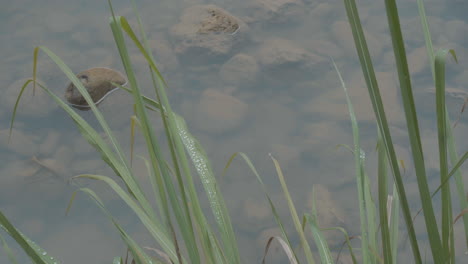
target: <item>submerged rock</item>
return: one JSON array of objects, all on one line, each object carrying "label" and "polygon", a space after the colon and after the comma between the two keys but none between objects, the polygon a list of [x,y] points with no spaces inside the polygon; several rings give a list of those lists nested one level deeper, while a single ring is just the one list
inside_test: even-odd
[{"label": "submerged rock", "polygon": [[266,24],[274,24],[272,25],[284,24],[297,21],[301,19],[306,13],[306,6],[302,0],[254,0],[247,5],[247,19],[246,17],[248,23],[256,23],[260,22]]},{"label": "submerged rock", "polygon": [[[127,81],[123,74],[113,69],[102,67],[88,69],[77,74],[77,78],[79,79],[90,95],[96,105],[102,102],[103,99],[112,92],[119,88],[111,83],[115,83],[121,85],[125,85]],[[65,97],[72,107],[82,110],[89,110],[90,108],[85,99],[78,90],[73,83],[70,83],[66,90]]]},{"label": "submerged rock", "polygon": [[231,58],[225,63],[222,66],[219,73],[222,80],[226,83],[232,85],[236,85],[240,86],[249,85],[253,83],[257,77],[259,71],[259,67],[257,61],[252,57],[246,54],[240,53]]},{"label": "submerged rock", "polygon": [[268,78],[273,80],[273,83],[289,82],[292,80],[300,81],[298,80],[310,79],[321,75],[329,69],[329,62],[321,56],[317,55],[297,46],[292,42],[286,39],[278,38],[274,38],[265,41],[260,48],[258,55],[261,66]]},{"label": "submerged rock", "polygon": [[211,88],[204,90],[198,103],[191,109],[186,109],[189,115],[194,122],[193,124],[196,129],[213,134],[222,134],[239,128],[247,118],[248,106],[246,103],[231,95]]},{"label": "submerged rock", "polygon": [[232,53],[233,49],[238,46],[245,40],[246,32],[248,28],[244,22],[223,9],[214,5],[196,5],[185,10],[180,18],[180,22],[172,27],[170,32],[171,36],[174,40],[176,54],[186,62],[196,63],[208,59],[215,59],[218,57],[225,57]]}]

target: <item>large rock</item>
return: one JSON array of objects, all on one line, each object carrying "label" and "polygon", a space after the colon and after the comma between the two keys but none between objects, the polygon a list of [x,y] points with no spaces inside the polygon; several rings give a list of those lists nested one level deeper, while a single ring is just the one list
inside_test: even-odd
[{"label": "large rock", "polygon": [[155,39],[149,40],[149,44],[153,49],[157,66],[161,72],[174,71],[179,67],[179,63],[177,58],[168,40],[164,38],[160,37],[156,37]]},{"label": "large rock", "polygon": [[[102,67],[96,67],[80,72],[77,76],[85,88],[96,105],[102,102],[103,99],[112,92],[119,88],[112,83],[114,83],[124,86],[127,82],[125,76],[121,73],[113,69]],[[72,82],[70,83],[66,90],[65,97],[70,104],[74,107],[81,110],[90,110],[89,106],[85,99]]]},{"label": "large rock", "polygon": [[257,61],[252,57],[246,54],[240,53],[231,58],[227,62],[223,64],[220,70],[220,76],[222,80],[226,83],[230,85],[243,86],[248,85],[253,83],[257,77],[259,71],[259,67]]},{"label": "large rock", "polygon": [[252,23],[257,23],[257,22],[269,24],[283,24],[291,22],[295,22],[305,15],[306,6],[304,5],[303,1],[299,0],[254,0],[247,8],[247,22]]},{"label": "large rock", "polygon": [[238,128],[245,120],[247,116],[248,108],[247,104],[231,95],[219,91],[214,89],[206,89],[202,94],[199,102],[188,114],[194,122],[193,123],[196,128],[202,131],[215,134],[224,133]]},{"label": "large rock", "polygon": [[170,33],[174,41],[176,54],[186,63],[196,64],[201,61],[221,59],[226,57],[230,54],[246,40],[247,25],[242,21],[225,10],[214,5],[196,5],[185,10],[180,18],[180,22],[171,28]]},{"label": "large rock", "polygon": [[324,58],[294,45],[291,41],[279,38],[274,38],[264,42],[258,53],[260,63],[263,67],[268,78],[270,78],[278,82],[294,82],[302,80],[307,80],[323,73],[324,69],[328,70],[329,68],[328,61]]}]

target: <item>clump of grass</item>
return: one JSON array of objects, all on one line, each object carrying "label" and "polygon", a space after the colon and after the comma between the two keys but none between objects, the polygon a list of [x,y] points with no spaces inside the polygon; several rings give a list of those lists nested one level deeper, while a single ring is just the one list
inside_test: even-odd
[{"label": "clump of grass", "polygon": [[[436,89],[436,104],[440,166],[440,187],[431,194],[427,181],[424,154],[422,148],[417,116],[403,38],[401,31],[400,24],[396,2],[391,0],[385,1],[387,15],[399,79],[402,98],[411,150],[422,208],[433,261],[435,263],[455,263],[455,257],[452,214],[452,206],[450,185],[446,184],[451,176],[455,174],[458,195],[461,202],[462,210],[466,209],[465,193],[458,168],[466,159],[466,153],[460,160],[457,156],[451,128],[445,105],[445,66],[446,54],[451,53],[456,61],[455,51],[443,49],[434,54],[426,17],[422,0],[418,0],[419,12]],[[415,263],[422,263],[422,259],[418,240],[415,233],[406,193],[403,183],[389,128],[372,62],[360,22],[359,14],[354,0],[344,0],[355,43],[356,48],[376,117],[379,135],[379,148],[384,149],[379,155],[385,155],[379,161],[379,165],[390,164],[394,182],[399,198]],[[397,248],[395,242],[390,239],[394,234],[387,228],[386,217],[386,205],[387,179],[383,169],[379,167],[379,204],[383,257],[384,263],[395,263]],[[437,224],[432,197],[440,188],[442,200],[440,214],[441,220],[441,226]],[[448,151],[451,157],[452,169],[448,170]],[[466,232],[468,225],[465,224],[465,235],[468,239]],[[466,224],[466,215],[464,220]]]},{"label": "clump of grass", "polygon": [[[148,171],[148,177],[152,188],[150,193],[143,192],[141,185],[132,172],[133,149],[129,158],[125,155],[108,124],[82,84],[62,60],[46,47],[41,46],[34,49],[33,78],[27,81],[22,88],[14,108],[11,127],[14,121],[19,100],[28,85],[39,86],[72,118],[83,136],[101,155],[103,159],[118,177],[117,181],[108,176],[87,174],[75,176],[104,182],[130,207],[153,238],[157,248],[145,248],[135,242],[106,208],[104,203],[92,189],[78,186],[78,191],[87,194],[108,217],[114,225],[131,254],[133,263],[242,263],[228,211],[207,157],[201,145],[190,133],[183,118],[173,111],[166,94],[167,85],[157,67],[133,1],[138,23],[139,38],[124,17],[115,15],[109,0],[112,15],[109,22],[128,80],[129,88],[121,87],[133,97],[136,112],[130,119],[132,139],[137,131],[143,135],[149,155],[144,161]],[[353,149],[361,226],[360,242],[360,256],[363,263],[397,263],[399,234],[399,212],[401,208],[413,254],[415,263],[422,263],[420,244],[415,233],[407,196],[399,168],[404,164],[398,162],[373,67],[354,0],[344,0],[356,47],[376,118],[378,129],[377,141],[378,165],[378,203],[373,202],[369,178],[365,171],[365,154],[360,145],[358,124],[345,84],[337,67],[333,62],[345,94],[351,121],[354,144]],[[450,122],[446,110],[444,94],[446,56],[451,53],[456,60],[454,50],[443,50],[433,53],[423,3],[418,0],[421,19],[436,88],[438,135],[441,179],[439,188],[431,192],[428,187],[417,117],[403,41],[395,1],[385,0],[386,7],[407,123],[422,208],[434,263],[455,263],[452,209],[449,180],[454,175],[462,213],[456,218],[463,217],[466,239],[468,227],[467,202],[464,197],[465,192],[459,168],[468,157],[468,152],[461,158],[457,158]],[[64,101],[45,86],[37,82],[37,63],[39,50],[44,52],[73,83],[86,100],[104,132],[106,140]],[[292,200],[279,162],[271,155],[299,240],[301,249],[307,263],[315,263],[316,260],[307,238],[307,226],[311,233],[321,263],[335,263],[320,226],[314,201],[311,213],[299,215]],[[235,157],[240,156],[248,165],[260,184],[282,234],[266,241],[263,263],[273,240],[278,240],[291,263],[300,263],[299,252],[294,251],[287,233],[260,175],[246,154],[240,152],[232,155],[224,170],[228,169]],[[153,99],[142,95],[127,50],[125,34],[146,59],[154,89]],[[0,211],[0,224],[18,243],[35,263],[57,263],[41,249],[15,228]],[[207,196],[216,226],[211,226],[201,208],[199,198],[195,188],[191,165],[193,165]],[[147,116],[158,113],[163,123],[170,156],[170,160],[165,160],[162,151],[163,147]],[[432,198],[440,190],[442,194],[441,225],[437,224]],[[353,263],[357,263],[357,257],[350,243],[350,238],[344,229],[335,227],[343,232]],[[4,239],[0,237],[11,261],[17,263]],[[113,263],[127,263],[128,258],[115,257]],[[389,167],[392,173],[393,184],[386,173]],[[449,157],[452,165],[451,171],[448,166]],[[157,257],[151,255],[149,251],[157,253]],[[76,194],[74,192],[68,211]],[[393,192],[388,190],[392,184]]]}]

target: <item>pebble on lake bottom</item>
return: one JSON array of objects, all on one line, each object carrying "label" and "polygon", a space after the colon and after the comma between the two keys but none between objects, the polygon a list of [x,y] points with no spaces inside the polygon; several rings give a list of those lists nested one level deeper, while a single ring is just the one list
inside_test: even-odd
[{"label": "pebble on lake bottom", "polygon": [[[123,74],[113,69],[102,67],[88,69],[77,74],[77,78],[79,79],[90,95],[96,105],[100,103],[105,97],[118,88],[111,83],[116,83],[123,86],[127,81]],[[65,97],[70,104],[72,106],[80,110],[89,110],[90,108],[84,97],[81,94],[73,83],[70,83],[66,90]]]}]

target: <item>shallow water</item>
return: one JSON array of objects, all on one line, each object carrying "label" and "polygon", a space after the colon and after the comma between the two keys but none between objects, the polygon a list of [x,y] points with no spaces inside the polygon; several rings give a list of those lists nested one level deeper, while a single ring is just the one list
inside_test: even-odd
[{"label": "shallow water", "polygon": [[[215,172],[219,175],[232,153],[241,151],[249,155],[270,191],[290,232],[294,233],[269,153],[278,158],[299,213],[309,210],[312,185],[320,184],[330,191],[337,214],[346,216],[343,224],[351,235],[359,234],[353,160],[352,154],[337,144],[352,144],[351,129],[342,88],[327,57],[332,56],[342,72],[360,122],[363,148],[367,153],[367,167],[375,188],[375,142],[376,134],[372,111],[347,22],[342,1],[306,1],[302,14],[270,17],[258,12],[250,19],[247,39],[225,56],[197,61],[176,54],[176,42],[170,32],[184,9],[198,3],[212,3],[247,21],[253,9],[247,5],[254,1],[183,1],[141,1],[137,3],[158,62],[169,85],[169,96],[175,110],[186,119],[190,130],[201,142],[211,160]],[[93,67],[108,67],[123,71],[107,20],[109,13],[106,3],[87,0],[77,3],[48,0],[40,1],[11,1],[2,7],[0,46],[0,81],[3,89],[0,103],[0,209],[27,235],[63,263],[108,263],[114,256],[125,255],[125,247],[111,224],[90,199],[79,193],[69,216],[64,216],[68,201],[76,187],[67,184],[66,179],[82,173],[109,175],[114,174],[80,135],[73,123],[49,98],[39,91],[33,99],[28,93],[20,106],[11,143],[7,144],[8,128],[13,105],[22,83],[19,79],[31,77],[33,46],[45,45],[62,58],[75,73]],[[236,160],[220,184],[233,219],[243,260],[247,263],[259,263],[268,237],[278,231],[255,177],[241,161]],[[410,164],[411,158],[405,133],[403,116],[390,41],[388,37],[383,2],[365,0],[358,3],[379,79],[399,158]],[[425,54],[423,37],[419,29],[416,4],[411,1],[399,1],[403,29],[406,39],[420,119],[423,145],[427,155],[431,186],[436,186],[438,165],[435,124],[431,98],[424,93],[431,84],[431,77]],[[463,2],[425,0],[435,47],[456,48],[460,65],[448,62],[447,86],[464,90],[468,81],[466,52],[468,29],[466,17],[459,13]],[[100,106],[125,151],[129,151],[131,100],[124,91],[117,91],[104,100]],[[123,226],[143,245],[154,247],[153,241],[135,217],[107,187],[95,182],[83,182],[98,193]],[[40,57],[39,78],[62,97],[69,82],[45,56]],[[147,95],[153,96],[144,60],[134,47],[130,49],[140,85]],[[405,179],[414,211],[418,209],[415,177],[411,168],[407,168]],[[455,131],[460,152],[468,149],[464,136],[468,128],[463,115]],[[126,16],[132,25],[136,25],[130,4],[125,1],[113,1],[118,14]],[[270,263],[284,263],[284,253],[273,249]],[[142,178],[147,174],[144,163],[136,160],[135,173]],[[456,115],[464,101],[456,99],[450,103],[450,112]],[[408,262],[409,247],[401,243],[401,261]],[[136,153],[144,155],[146,151],[141,137],[137,139]],[[417,232],[423,236],[425,228],[420,216],[416,223]],[[94,126],[98,125],[89,111],[80,113]],[[281,66],[275,65],[277,53],[285,54]],[[32,157],[50,166],[53,170],[44,170]],[[235,72],[236,65],[244,65],[248,72]],[[161,122],[155,121],[157,133],[162,131]],[[8,263],[5,255],[0,253],[0,263]],[[242,37],[242,26],[232,38]],[[320,61],[319,66],[307,65],[312,60]],[[463,250],[458,250],[461,263],[464,258]],[[341,243],[341,238],[334,237],[334,243]],[[209,212],[208,203],[203,206]]]}]

